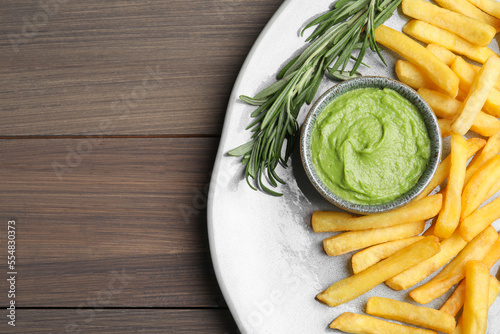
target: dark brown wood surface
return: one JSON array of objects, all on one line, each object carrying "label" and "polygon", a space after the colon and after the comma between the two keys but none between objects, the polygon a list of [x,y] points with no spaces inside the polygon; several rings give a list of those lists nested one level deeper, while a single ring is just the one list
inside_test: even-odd
[{"label": "dark brown wood surface", "polygon": [[80,333],[133,334],[150,333],[189,334],[193,333],[214,334],[232,334],[237,332],[237,328],[231,324],[232,320],[230,313],[226,310],[207,309],[193,310],[185,309],[179,310],[157,309],[128,309],[112,310],[108,309],[52,310],[45,309],[39,310],[24,310],[19,310],[20,319],[17,326],[9,332],[14,333],[43,333],[47,334],[64,333]]},{"label": "dark brown wood surface", "polygon": [[[95,0],[83,1],[61,0],[8,0],[0,6],[0,224],[3,235],[0,239],[0,253],[3,257],[0,273],[0,333],[237,333],[236,329],[217,284],[210,259],[206,222],[206,201],[211,169],[215,158],[227,102],[237,74],[251,46],[282,0],[249,1],[235,0]],[[7,325],[8,302],[7,225],[8,220],[16,220],[16,327]]]}]

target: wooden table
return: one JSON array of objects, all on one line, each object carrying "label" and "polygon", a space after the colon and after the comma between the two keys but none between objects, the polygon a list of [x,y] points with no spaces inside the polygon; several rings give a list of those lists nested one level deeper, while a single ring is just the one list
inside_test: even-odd
[{"label": "wooden table", "polygon": [[[0,333],[236,333],[237,329],[218,288],[209,253],[206,222],[206,196],[228,99],[238,71],[257,36],[283,0],[86,0],[6,0],[0,8],[0,229],[1,278],[0,285]],[[15,268],[7,268],[9,220],[15,223]],[[15,301],[15,328],[7,324],[10,301]],[[11,275],[15,278],[15,297],[8,297]]]}]

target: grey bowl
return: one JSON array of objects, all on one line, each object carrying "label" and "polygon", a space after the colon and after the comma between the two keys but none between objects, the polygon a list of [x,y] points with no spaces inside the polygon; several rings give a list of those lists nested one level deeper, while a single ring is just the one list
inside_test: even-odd
[{"label": "grey bowl", "polygon": [[[323,197],[336,206],[347,211],[359,214],[368,214],[385,212],[402,206],[408,203],[420,194],[429,183],[435,173],[440,161],[442,141],[440,132],[436,117],[431,109],[428,105],[418,94],[415,90],[397,81],[383,77],[371,77],[367,76],[348,80],[338,84],[327,91],[313,104],[306,118],[302,127],[300,142],[300,150],[302,162],[307,175],[313,185]],[[314,125],[318,117],[327,105],[337,97],[352,90],[361,88],[389,88],[399,93],[413,104],[418,110],[426,126],[430,141],[431,149],[431,153],[428,165],[416,185],[406,193],[399,197],[387,203],[371,205],[364,205],[350,202],[338,196],[334,193],[325,185],[316,172],[312,160],[310,148],[311,136]]]}]

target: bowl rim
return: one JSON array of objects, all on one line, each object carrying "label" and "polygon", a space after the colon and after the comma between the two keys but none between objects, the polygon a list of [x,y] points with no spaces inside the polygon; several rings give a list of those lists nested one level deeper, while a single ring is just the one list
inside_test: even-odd
[{"label": "bowl rim", "polygon": [[[300,135],[300,154],[303,167],[309,180],[320,194],[331,203],[343,210],[358,214],[370,214],[388,211],[398,208],[410,202],[422,192],[430,182],[434,175],[441,160],[442,140],[437,118],[429,105],[414,89],[399,81],[390,78],[379,76],[363,76],[341,82],[333,86],[326,91],[313,103],[304,120]],[[310,153],[310,135],[317,119],[327,105],[339,96],[353,90],[371,87],[393,89],[414,104],[426,126],[430,141],[431,151],[428,165],[415,185],[408,191],[395,199],[385,203],[364,205],[350,202],[337,195],[326,186],[316,173]],[[402,95],[400,91],[407,93]],[[357,80],[361,83],[356,85]]]}]

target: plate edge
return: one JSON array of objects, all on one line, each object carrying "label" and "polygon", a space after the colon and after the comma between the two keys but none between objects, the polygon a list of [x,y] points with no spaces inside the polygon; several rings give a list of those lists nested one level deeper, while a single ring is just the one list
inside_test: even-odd
[{"label": "plate edge", "polygon": [[207,225],[210,254],[216,278],[220,289],[232,316],[235,321],[240,332],[244,334],[247,333],[248,328],[245,328],[243,321],[237,312],[233,302],[226,288],[219,265],[215,248],[215,242],[213,214],[214,194],[217,184],[216,180],[219,173],[221,162],[225,152],[222,152],[222,143],[224,143],[229,131],[227,126],[230,115],[233,111],[235,105],[230,101],[234,101],[238,90],[241,85],[243,76],[254,54],[261,44],[268,31],[281,14],[290,4],[293,0],[285,0],[276,11],[260,33],[250,50],[240,70],[230,95],[229,101],[224,119],[222,132],[211,177],[208,196],[207,207]]}]

